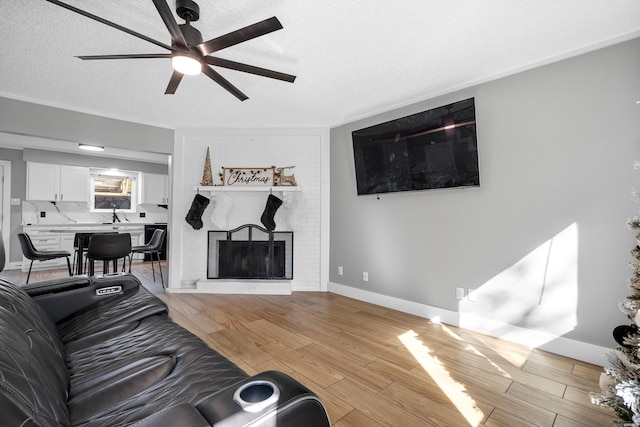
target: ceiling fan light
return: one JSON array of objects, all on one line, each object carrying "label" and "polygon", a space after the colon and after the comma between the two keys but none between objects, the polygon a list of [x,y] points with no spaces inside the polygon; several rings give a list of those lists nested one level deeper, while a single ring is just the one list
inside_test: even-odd
[{"label": "ceiling fan light", "polygon": [[188,75],[196,75],[202,72],[202,65],[200,61],[192,56],[187,54],[181,53],[182,54],[177,54],[172,57],[172,65],[173,69],[183,74]]}]

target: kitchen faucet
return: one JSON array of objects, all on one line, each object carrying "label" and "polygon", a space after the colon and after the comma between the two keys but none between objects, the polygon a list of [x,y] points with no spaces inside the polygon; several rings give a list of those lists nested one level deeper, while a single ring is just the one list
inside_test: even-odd
[{"label": "kitchen faucet", "polygon": [[117,205],[113,204],[112,205],[113,210],[112,223],[119,222],[121,222],[119,218],[116,213],[116,206]]}]

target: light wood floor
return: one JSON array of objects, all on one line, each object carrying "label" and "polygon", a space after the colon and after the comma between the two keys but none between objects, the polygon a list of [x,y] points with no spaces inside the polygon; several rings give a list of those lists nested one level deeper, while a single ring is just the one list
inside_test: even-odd
[{"label": "light wood floor", "polygon": [[[334,426],[525,426],[610,426],[613,418],[609,411],[590,404],[588,392],[599,390],[598,383],[601,367],[518,345],[451,326],[435,324],[425,319],[329,293],[295,293],[290,296],[264,296],[185,294],[163,294],[158,277],[155,285],[151,278],[150,263],[134,264],[133,271],[147,287],[168,303],[173,320],[190,330],[250,374],[268,370],[279,370],[288,373],[318,394],[324,403]],[[64,269],[51,272],[32,273],[32,281],[64,275]],[[1,274],[7,279],[17,281],[26,276],[15,271],[6,271]]]}]

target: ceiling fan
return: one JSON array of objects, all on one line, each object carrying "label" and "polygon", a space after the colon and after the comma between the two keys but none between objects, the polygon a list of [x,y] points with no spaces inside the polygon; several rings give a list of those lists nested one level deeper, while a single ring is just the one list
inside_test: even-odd
[{"label": "ceiling fan", "polygon": [[144,40],[170,51],[170,53],[158,54],[132,54],[76,56],[83,60],[136,59],[165,58],[172,61],[173,72],[164,94],[174,94],[184,75],[204,74],[242,101],[247,100],[247,96],[212,68],[211,65],[294,83],[296,76],[212,56],[209,54],[283,28],[279,20],[275,17],[270,18],[204,42],[201,33],[189,23],[199,20],[199,7],[193,0],[176,0],[176,12],[179,17],[185,20],[186,24],[178,24],[165,0],[152,0],[171,36],[171,46],[110,21],[57,0],[45,0],[54,4]]}]

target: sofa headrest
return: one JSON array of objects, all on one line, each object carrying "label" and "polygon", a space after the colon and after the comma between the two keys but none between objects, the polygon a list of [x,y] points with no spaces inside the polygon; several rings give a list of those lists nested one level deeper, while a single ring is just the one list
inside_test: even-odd
[{"label": "sofa headrest", "polygon": [[2,279],[0,279],[0,306],[19,317],[24,319],[30,326],[33,329],[47,340],[55,353],[63,358],[64,352],[63,345],[56,327],[38,304],[19,286]]},{"label": "sofa headrest", "polygon": [[5,281],[0,281],[0,366],[0,374],[2,382],[0,388],[0,412],[3,425],[68,425],[70,421],[66,403],[69,387],[69,376],[64,360],[61,342],[53,325],[35,302],[20,288]]}]

